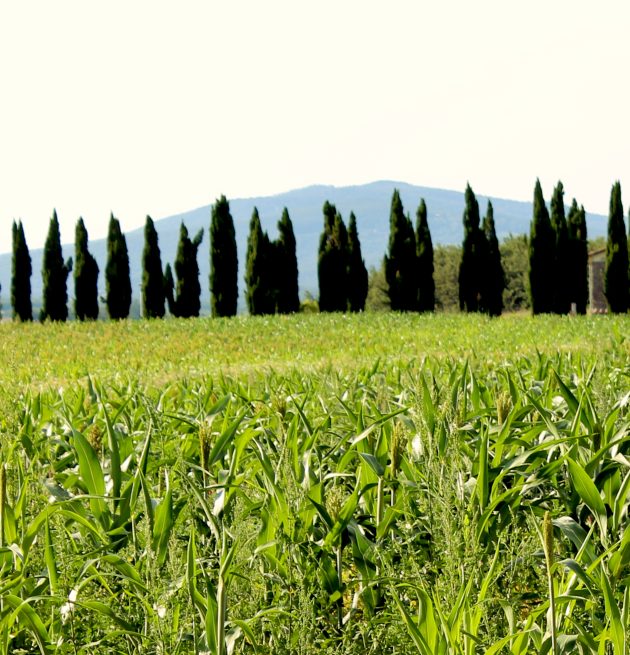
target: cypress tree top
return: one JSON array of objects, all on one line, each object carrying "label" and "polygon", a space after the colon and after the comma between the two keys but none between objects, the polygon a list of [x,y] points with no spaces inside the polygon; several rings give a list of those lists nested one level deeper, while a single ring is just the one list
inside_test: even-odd
[{"label": "cypress tree top", "polygon": [[278,241],[279,256],[282,266],[278,283],[278,313],[293,313],[299,311],[300,306],[298,288],[298,265],[296,253],[296,241],[292,223],[287,208],[285,207],[278,225],[279,236]]}]

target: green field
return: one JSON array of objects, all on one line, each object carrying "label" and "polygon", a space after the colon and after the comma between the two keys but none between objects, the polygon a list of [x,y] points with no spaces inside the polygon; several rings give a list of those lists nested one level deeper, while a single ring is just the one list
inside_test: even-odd
[{"label": "green field", "polygon": [[442,653],[627,653],[630,636],[630,319],[623,317],[559,317],[435,315],[383,315],[303,315],[286,317],[48,324],[0,324],[0,430],[0,655],[24,653],[296,653]]}]

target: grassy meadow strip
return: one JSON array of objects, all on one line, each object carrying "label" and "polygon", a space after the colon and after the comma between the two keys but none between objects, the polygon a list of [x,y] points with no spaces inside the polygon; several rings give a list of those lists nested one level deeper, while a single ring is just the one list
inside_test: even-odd
[{"label": "grassy meadow strip", "polygon": [[223,319],[171,319],[163,321],[105,321],[92,323],[32,324],[0,323],[0,385],[10,390],[17,385],[71,385],[90,374],[102,379],[135,380],[153,386],[185,378],[252,375],[264,370],[312,370],[332,366],[339,371],[370,365],[377,360],[402,363],[428,356],[458,360],[465,358],[484,364],[497,364],[519,355],[552,354],[558,351],[583,355],[630,355],[628,318],[608,316],[574,317],[508,315],[493,320],[483,316],[459,314],[419,314],[370,313],[358,315],[323,314]]},{"label": "grassy meadow strip", "polygon": [[493,321],[480,317],[367,315],[254,319],[17,326],[3,324],[2,416],[0,443],[0,653],[188,653],[335,654],[628,653],[630,617],[630,322],[623,318],[504,318]]}]

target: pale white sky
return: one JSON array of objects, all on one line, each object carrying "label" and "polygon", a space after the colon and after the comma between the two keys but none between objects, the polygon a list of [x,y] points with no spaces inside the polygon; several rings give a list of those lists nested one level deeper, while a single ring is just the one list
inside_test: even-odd
[{"label": "pale white sky", "polygon": [[530,201],[536,177],[540,177],[547,200],[557,179],[563,179],[568,202],[574,195],[590,211],[607,213],[610,186],[618,178],[630,203],[630,2],[626,0],[415,0],[322,0],[182,1],[138,0],[21,0],[0,5],[0,251],[10,251],[11,219],[23,218],[29,247],[42,246],[53,207],[57,207],[64,241],[73,241],[76,218],[83,215],[91,238],[104,237],[111,209],[127,231],[143,224],[147,212],[155,219],[213,202],[223,192],[229,197],[266,195],[316,183],[342,185],[389,179],[463,191],[468,180],[477,193]]}]

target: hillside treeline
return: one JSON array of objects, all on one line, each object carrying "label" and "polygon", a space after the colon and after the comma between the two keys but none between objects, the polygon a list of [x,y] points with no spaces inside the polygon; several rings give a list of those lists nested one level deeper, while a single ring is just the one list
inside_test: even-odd
[{"label": "hillside treeline", "polygon": [[[467,185],[463,216],[464,238],[461,246],[433,247],[424,199],[420,199],[414,223],[404,209],[397,189],[391,200],[389,240],[381,269],[368,275],[362,255],[356,217],[351,212],[347,226],[335,206],[326,201],[323,208],[324,223],[318,250],[319,299],[301,304],[298,295],[298,269],[295,233],[286,207],[278,223],[278,238],[273,242],[263,228],[256,208],[250,221],[244,277],[247,308],[252,315],[285,314],[308,308],[326,312],[362,311],[368,308],[423,313],[457,306],[462,311],[499,316],[504,309],[531,308],[533,313],[586,313],[588,301],[588,246],[585,211],[574,198],[566,213],[562,182],[555,187],[548,209],[539,180],[535,187],[530,236],[510,237],[500,246],[497,240],[492,202],[488,202],[483,219],[473,190]],[[81,217],[76,224],[74,259],[63,260],[57,214],[53,212],[44,249],[42,268],[43,294],[39,320],[65,321],[68,317],[67,279],[72,271],[74,280],[74,313],[78,320],[97,320],[101,302],[112,320],[129,317],[132,299],[129,259],[125,236],[117,219],[111,215],[108,232],[104,298],[98,297],[99,266],[89,250],[87,230]],[[157,233],[151,217],[147,216],[142,261],[142,316],[149,318],[198,316],[201,308],[198,253],[204,235],[202,229],[192,239],[182,222],[176,260],[163,267]],[[210,287],[212,316],[219,317],[236,315],[238,297],[238,261],[234,224],[227,199],[223,196],[212,206],[210,226]],[[630,301],[629,251],[619,182],[614,183],[611,194],[604,282],[609,311],[616,313],[628,312]],[[33,321],[31,297],[31,261],[22,223],[14,221],[11,298],[14,320]]]}]

